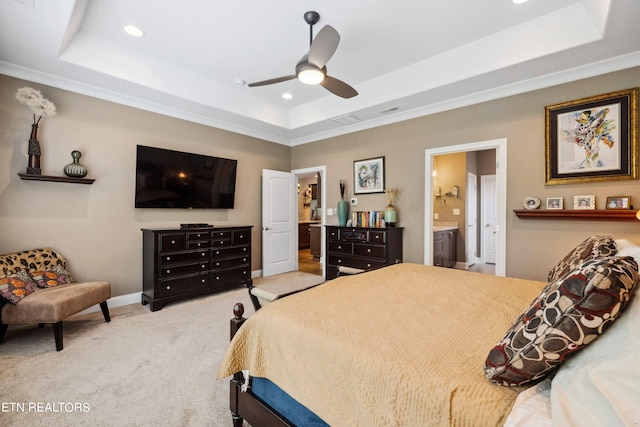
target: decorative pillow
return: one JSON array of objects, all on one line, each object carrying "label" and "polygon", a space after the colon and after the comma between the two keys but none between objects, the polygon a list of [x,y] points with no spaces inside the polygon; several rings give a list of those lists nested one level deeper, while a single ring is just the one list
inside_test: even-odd
[{"label": "decorative pillow", "polygon": [[4,277],[0,279],[0,295],[12,304],[16,304],[24,297],[38,290],[38,286],[37,285],[26,271],[19,271],[15,273]]},{"label": "decorative pillow", "polygon": [[591,236],[578,245],[555,266],[552,268],[548,275],[548,282],[551,283],[562,277],[568,272],[574,269],[587,260],[598,257],[608,257],[616,254],[617,248],[614,239],[609,236]]},{"label": "decorative pillow", "polygon": [[605,331],[619,315],[628,303],[631,292],[638,278],[638,265],[632,257],[608,257],[589,260],[545,288],[542,292],[520,316],[498,344],[491,350],[485,362],[485,375],[494,383],[507,386],[517,386],[542,379],[569,356],[585,346]]},{"label": "decorative pillow", "polygon": [[62,267],[58,265],[54,265],[43,271],[32,272],[32,276],[39,287],[44,288],[53,287],[62,284],[71,283],[75,282],[75,280],[68,271],[67,271]]}]

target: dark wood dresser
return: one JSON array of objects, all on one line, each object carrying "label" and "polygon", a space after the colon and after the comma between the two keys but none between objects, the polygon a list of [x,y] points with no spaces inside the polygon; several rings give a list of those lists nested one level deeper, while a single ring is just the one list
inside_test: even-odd
[{"label": "dark wood dresser", "polygon": [[325,274],[327,280],[337,277],[339,266],[344,266],[367,270],[402,262],[402,238],[403,228],[370,228],[326,226],[326,248],[327,252]]},{"label": "dark wood dresser", "polygon": [[149,304],[151,311],[158,311],[168,302],[224,290],[251,282],[251,226],[239,226],[237,227],[173,228],[153,229],[143,229],[143,282],[142,305]]}]

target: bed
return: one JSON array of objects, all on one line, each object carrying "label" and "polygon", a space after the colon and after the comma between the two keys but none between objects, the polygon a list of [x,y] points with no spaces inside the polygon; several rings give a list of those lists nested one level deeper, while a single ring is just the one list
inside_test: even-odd
[{"label": "bed", "polygon": [[[261,309],[245,321],[237,304],[232,322],[232,342],[217,374],[218,379],[232,375],[230,405],[235,426],[241,426],[243,419],[253,426],[268,425],[466,426],[521,425],[521,419],[534,419],[514,410],[517,399],[527,411],[539,397],[549,393],[540,381],[548,375],[536,376],[519,386],[514,382],[507,386],[498,384],[510,381],[510,371],[497,369],[488,357],[522,319],[522,314],[558,281],[568,281],[564,277],[590,258],[602,259],[604,254],[596,250],[597,245],[591,237],[580,244],[552,270],[554,280],[547,282],[490,276],[464,271],[404,263],[353,276],[341,277],[311,289],[277,301]],[[608,252],[606,257],[626,266],[617,290],[621,300],[612,319],[617,318],[628,303],[637,278],[637,265],[632,258],[619,258]],[[535,398],[522,398],[532,390]],[[552,362],[548,371],[556,372]]]}]

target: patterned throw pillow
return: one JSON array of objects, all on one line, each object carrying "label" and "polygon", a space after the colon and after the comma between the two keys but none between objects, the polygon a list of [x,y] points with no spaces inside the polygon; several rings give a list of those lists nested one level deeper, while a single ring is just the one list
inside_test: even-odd
[{"label": "patterned throw pillow", "polygon": [[29,274],[25,271],[22,270],[7,276],[0,279],[0,295],[12,304],[16,304],[24,297],[38,290],[38,287]]},{"label": "patterned throw pillow", "polygon": [[548,275],[548,282],[551,283],[562,277],[568,272],[578,267],[584,262],[590,259],[598,257],[608,257],[616,254],[617,250],[615,242],[613,238],[609,236],[591,236],[579,244],[556,265],[551,270]]},{"label": "patterned throw pillow", "polygon": [[75,280],[68,271],[59,265],[54,265],[43,271],[32,272],[32,276],[39,287],[44,288],[53,287],[62,284],[71,283],[75,282]]},{"label": "patterned throw pillow", "polygon": [[590,343],[606,330],[625,308],[638,278],[638,265],[632,257],[592,258],[545,288],[542,292],[520,316],[498,344],[491,350],[485,362],[485,373],[488,379],[497,384],[508,386],[517,386],[542,379],[572,354]]}]

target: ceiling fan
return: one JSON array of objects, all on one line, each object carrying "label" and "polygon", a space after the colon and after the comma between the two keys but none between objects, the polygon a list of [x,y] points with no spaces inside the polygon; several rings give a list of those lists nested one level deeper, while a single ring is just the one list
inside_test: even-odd
[{"label": "ceiling fan", "polygon": [[332,27],[328,25],[323,27],[314,39],[313,36],[313,25],[319,21],[320,15],[314,11],[309,11],[304,14],[305,21],[310,25],[310,48],[308,53],[303,56],[297,64],[295,70],[295,74],[248,84],[249,87],[261,86],[279,83],[297,78],[303,83],[312,85],[319,84],[332,93],[343,98],[350,98],[359,94],[354,88],[338,79],[332,77],[327,74],[326,64],[335,52],[338,46],[340,39],[338,32]]}]

